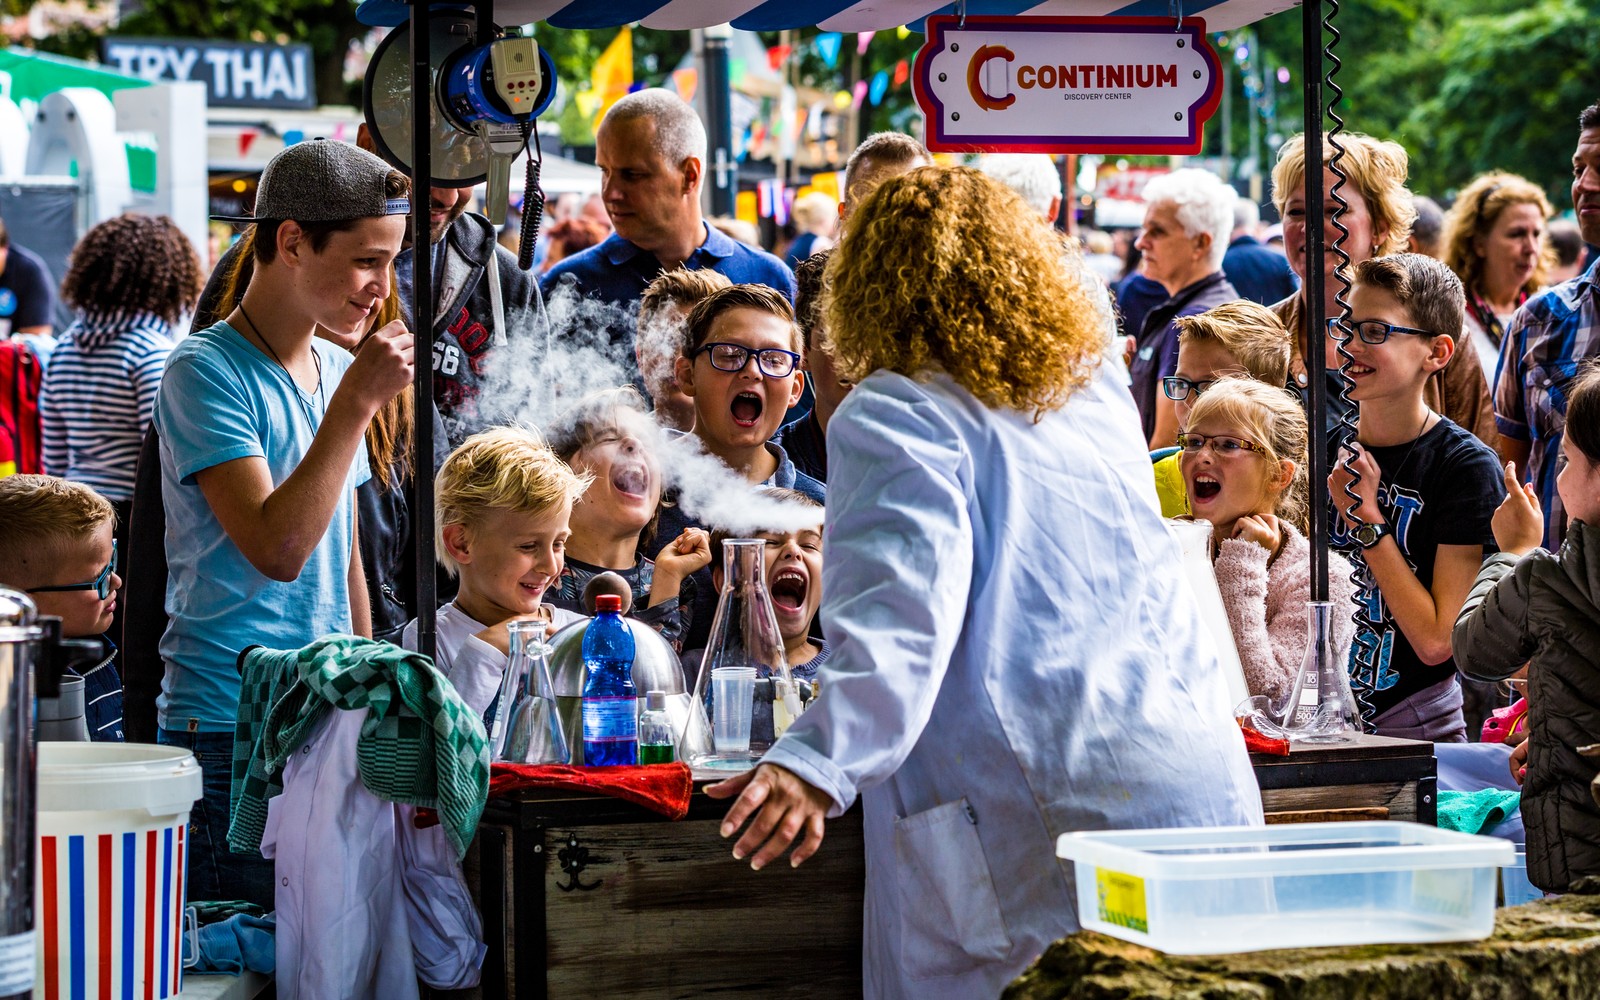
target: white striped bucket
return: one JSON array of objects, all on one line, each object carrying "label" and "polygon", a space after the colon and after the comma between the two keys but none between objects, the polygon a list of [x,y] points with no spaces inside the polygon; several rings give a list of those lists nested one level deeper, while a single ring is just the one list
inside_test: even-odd
[{"label": "white striped bucket", "polygon": [[41,742],[38,762],[39,842],[35,915],[38,967],[35,996],[43,1000],[80,1000],[85,997],[154,1000],[176,996],[181,991],[181,943],[187,822],[192,805],[202,794],[201,771],[191,752],[177,748],[141,744]]}]

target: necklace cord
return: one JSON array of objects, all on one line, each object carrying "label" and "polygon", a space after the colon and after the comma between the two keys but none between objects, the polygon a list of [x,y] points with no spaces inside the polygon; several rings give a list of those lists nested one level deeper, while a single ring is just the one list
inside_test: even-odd
[{"label": "necklace cord", "polygon": [[[275,362],[283,371],[298,395],[302,393],[292,373],[283,362],[256,322],[247,311],[242,298],[236,306],[242,317],[251,326],[251,331],[267,350]],[[320,356],[313,345],[311,351],[317,374],[317,383],[313,393],[319,400],[323,398],[323,371]],[[309,403],[302,394],[301,402],[306,412],[307,419],[315,435],[316,423],[312,416]]]}]

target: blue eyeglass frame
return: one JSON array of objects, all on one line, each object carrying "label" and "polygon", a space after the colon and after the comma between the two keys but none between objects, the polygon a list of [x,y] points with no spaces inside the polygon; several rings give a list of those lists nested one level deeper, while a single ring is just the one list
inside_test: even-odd
[{"label": "blue eyeglass frame", "polygon": [[85,590],[94,590],[101,601],[107,599],[111,593],[110,578],[116,571],[118,560],[118,541],[113,540],[112,552],[110,560],[94,580],[75,584],[29,588],[26,593],[71,592]]},{"label": "blue eyeglass frame", "polygon": [[[1352,338],[1348,335],[1342,335],[1343,330],[1352,329],[1363,343],[1374,346],[1383,345],[1394,333],[1432,338],[1435,334],[1429,331],[1392,324],[1378,320],[1363,320],[1344,323],[1336,318],[1329,318],[1326,323],[1330,334],[1340,341],[1345,342]],[[1366,333],[1367,328],[1377,328],[1383,331],[1376,339]]]}]

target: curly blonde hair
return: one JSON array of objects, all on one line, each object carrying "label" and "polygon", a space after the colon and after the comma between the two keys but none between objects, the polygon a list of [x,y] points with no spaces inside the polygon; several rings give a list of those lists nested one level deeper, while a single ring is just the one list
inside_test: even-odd
[{"label": "curly blonde hair", "polygon": [[[1539,209],[1542,219],[1547,220],[1553,215],[1553,208],[1540,187],[1520,176],[1501,171],[1491,171],[1476,178],[1459,193],[1444,221],[1442,260],[1458,275],[1468,293],[1479,290],[1484,270],[1484,260],[1476,251],[1474,240],[1489,234],[1503,211],[1516,205],[1533,204]],[[1535,293],[1547,283],[1549,270],[1555,264],[1555,250],[1547,236],[1541,240],[1541,252],[1537,266],[1521,290],[1529,295]]]},{"label": "curly blonde hair", "polygon": [[535,431],[512,427],[496,427],[471,436],[448,456],[436,478],[436,551],[439,562],[453,578],[461,568],[450,555],[444,539],[444,528],[454,523],[475,528],[490,511],[503,510],[540,515],[564,502],[575,502],[592,483],[593,475],[576,473],[559,458]]},{"label": "curly blonde hair", "polygon": [[1103,340],[1094,290],[1068,270],[1060,236],[1012,190],[970,167],[921,167],[885,182],[849,217],[845,233],[828,264],[822,308],[829,331],[828,347],[844,380],[858,382],[879,368],[920,379],[940,370],[988,406],[1033,412],[1035,419],[1064,405],[1074,390],[1087,383]]},{"label": "curly blonde hair", "polygon": [[1308,455],[1309,428],[1305,412],[1298,400],[1286,389],[1244,377],[1228,376],[1220,379],[1196,401],[1190,411],[1186,431],[1209,420],[1220,421],[1243,432],[1250,440],[1267,450],[1266,459],[1272,471],[1268,478],[1274,478],[1283,460],[1293,462],[1294,471],[1288,486],[1278,495],[1274,514],[1292,523],[1304,534],[1308,529],[1309,498]]},{"label": "curly blonde hair", "polygon": [[[1407,152],[1398,142],[1377,139],[1363,133],[1341,133],[1336,139],[1345,152],[1339,166],[1347,179],[1347,189],[1353,187],[1366,203],[1375,232],[1387,229],[1387,236],[1381,244],[1372,250],[1372,256],[1383,256],[1405,249],[1417,214],[1412,192],[1405,186],[1410,162]],[[1280,214],[1284,214],[1290,194],[1303,186],[1305,177],[1305,144],[1304,133],[1291,138],[1280,148],[1277,161],[1272,171],[1273,201]],[[1330,164],[1335,154],[1325,135],[1323,149],[1325,165]],[[1365,248],[1347,248],[1357,259]],[[1331,213],[1331,195],[1325,192]]]}]

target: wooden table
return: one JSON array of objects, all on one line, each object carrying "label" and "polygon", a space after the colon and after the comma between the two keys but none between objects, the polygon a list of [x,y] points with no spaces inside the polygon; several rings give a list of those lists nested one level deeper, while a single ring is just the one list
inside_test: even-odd
[{"label": "wooden table", "polygon": [[1287,758],[1258,753],[1251,756],[1268,822],[1307,822],[1327,820],[1383,819],[1406,820],[1432,825],[1437,822],[1436,765],[1432,743],[1361,734],[1351,743],[1324,745],[1294,744]]},{"label": "wooden table", "polygon": [[627,802],[581,793],[529,790],[489,803],[467,864],[467,878],[478,894],[488,948],[481,996],[541,1000],[703,997],[848,998],[861,996],[864,857],[860,807],[828,822],[825,841],[818,854],[797,870],[781,860],[758,873],[731,857],[732,841],[721,840],[718,829],[729,803],[708,799],[697,782],[687,819],[675,823]]}]

